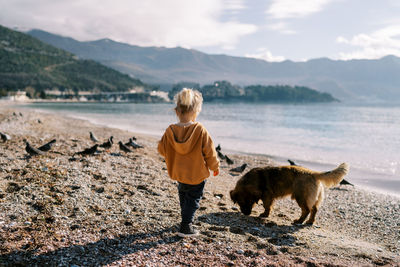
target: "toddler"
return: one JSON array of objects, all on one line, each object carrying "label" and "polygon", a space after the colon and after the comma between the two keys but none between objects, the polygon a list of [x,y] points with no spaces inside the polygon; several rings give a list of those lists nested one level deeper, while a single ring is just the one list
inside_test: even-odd
[{"label": "toddler", "polygon": [[214,176],[219,175],[219,163],[213,142],[206,128],[200,123],[195,120],[201,110],[203,100],[201,93],[195,90],[185,88],[175,96],[176,104],[175,111],[178,118],[179,122],[168,127],[158,144],[158,151],[165,159],[169,176],[174,180],[178,181],[178,188],[181,211],[181,223],[178,235],[182,237],[190,236],[198,234],[192,225],[195,212],[199,207],[199,203],[203,193],[206,178],[210,175],[210,170],[214,171]]}]

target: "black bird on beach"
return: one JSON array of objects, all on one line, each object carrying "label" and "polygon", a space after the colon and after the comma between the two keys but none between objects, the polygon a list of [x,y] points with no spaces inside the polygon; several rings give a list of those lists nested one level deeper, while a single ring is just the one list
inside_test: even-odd
[{"label": "black bird on beach", "polygon": [[41,151],[46,152],[50,150],[52,146],[56,141],[56,139],[54,139],[49,142],[45,144],[38,148]]},{"label": "black bird on beach", "polygon": [[0,132],[0,135],[3,142],[5,142],[11,139],[11,137],[7,134]]},{"label": "black bird on beach", "polygon": [[28,141],[25,140],[26,145],[25,149],[27,153],[31,156],[42,155],[46,154],[45,153],[36,148],[31,146]]},{"label": "black bird on beach", "polygon": [[221,160],[225,160],[226,158],[226,156],[222,154],[218,149],[217,151],[218,156]]},{"label": "black bird on beach", "polygon": [[[340,183],[340,185],[349,185],[354,186],[353,184],[344,179],[342,179]],[[290,165],[295,166],[300,166],[298,165],[293,161],[289,159],[288,158],[288,163],[289,161]]]},{"label": "black bird on beach", "polygon": [[90,133],[90,138],[92,141],[96,143],[99,142],[95,135],[91,132]]},{"label": "black bird on beach", "polygon": [[112,147],[113,143],[113,136],[111,136],[107,141],[100,145],[100,147],[104,148],[105,149],[110,149]]},{"label": "black bird on beach", "polygon": [[118,145],[119,144],[120,151],[121,150],[127,153],[130,152],[132,152],[127,146],[120,141],[119,141]]},{"label": "black bird on beach", "polygon": [[130,146],[136,149],[139,148],[143,148],[143,146],[138,144],[132,140],[134,139],[132,137],[131,139],[130,137],[129,142],[125,143],[126,146]]},{"label": "black bird on beach", "polygon": [[247,163],[244,163],[244,164],[235,168],[230,169],[229,171],[234,172],[238,172],[240,173],[244,171],[247,166]]},{"label": "black bird on beach", "polygon": [[355,186],[353,184],[344,179],[339,183],[342,185],[348,185]]},{"label": "black bird on beach", "polygon": [[221,151],[221,147],[219,143],[218,145],[215,149],[217,150],[215,151]]},{"label": "black bird on beach", "polygon": [[225,158],[228,165],[230,165],[234,164],[234,161],[230,159],[226,154],[225,157]]},{"label": "black bird on beach", "polygon": [[89,148],[87,148],[82,151],[74,153],[75,156],[75,154],[82,155],[93,155],[96,151],[97,153],[97,149],[99,145],[97,144],[95,144],[95,145]]}]

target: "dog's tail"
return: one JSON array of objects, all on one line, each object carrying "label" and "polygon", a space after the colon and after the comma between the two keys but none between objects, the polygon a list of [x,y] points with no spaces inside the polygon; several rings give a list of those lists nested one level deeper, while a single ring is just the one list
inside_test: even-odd
[{"label": "dog's tail", "polygon": [[341,163],[336,169],[326,172],[320,173],[316,176],[317,180],[321,181],[326,187],[331,187],[336,185],[340,183],[343,178],[348,172],[349,168],[348,164],[344,163]]}]

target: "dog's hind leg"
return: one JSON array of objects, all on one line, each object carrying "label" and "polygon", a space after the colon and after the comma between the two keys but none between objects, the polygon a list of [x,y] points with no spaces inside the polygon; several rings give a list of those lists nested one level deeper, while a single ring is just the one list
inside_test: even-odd
[{"label": "dog's hind leg", "polygon": [[309,208],[305,206],[306,207],[301,207],[302,211],[302,213],[299,219],[295,220],[294,223],[297,224],[302,224],[306,218],[309,214],[310,213],[310,209]]},{"label": "dog's hind leg", "polygon": [[317,201],[316,201],[311,210],[310,218],[306,221],[306,224],[312,225],[314,223],[317,211],[320,206],[321,205],[324,198],[324,191],[323,187],[321,187],[319,192]]},{"label": "dog's hind leg", "polygon": [[300,197],[295,197],[296,202],[297,202],[300,207],[302,211],[301,215],[298,219],[293,222],[296,224],[302,224],[309,214],[310,213],[310,209],[307,204],[307,202],[304,198]]},{"label": "dog's hind leg", "polygon": [[318,210],[317,206],[313,206],[311,210],[310,218],[306,221],[306,224],[312,225],[314,223],[316,214]]}]

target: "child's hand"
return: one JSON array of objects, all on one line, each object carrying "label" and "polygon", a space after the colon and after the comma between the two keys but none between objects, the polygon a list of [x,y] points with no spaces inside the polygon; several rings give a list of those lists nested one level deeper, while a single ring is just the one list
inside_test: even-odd
[{"label": "child's hand", "polygon": [[219,173],[219,169],[213,172],[214,177],[215,175],[216,177]]}]

